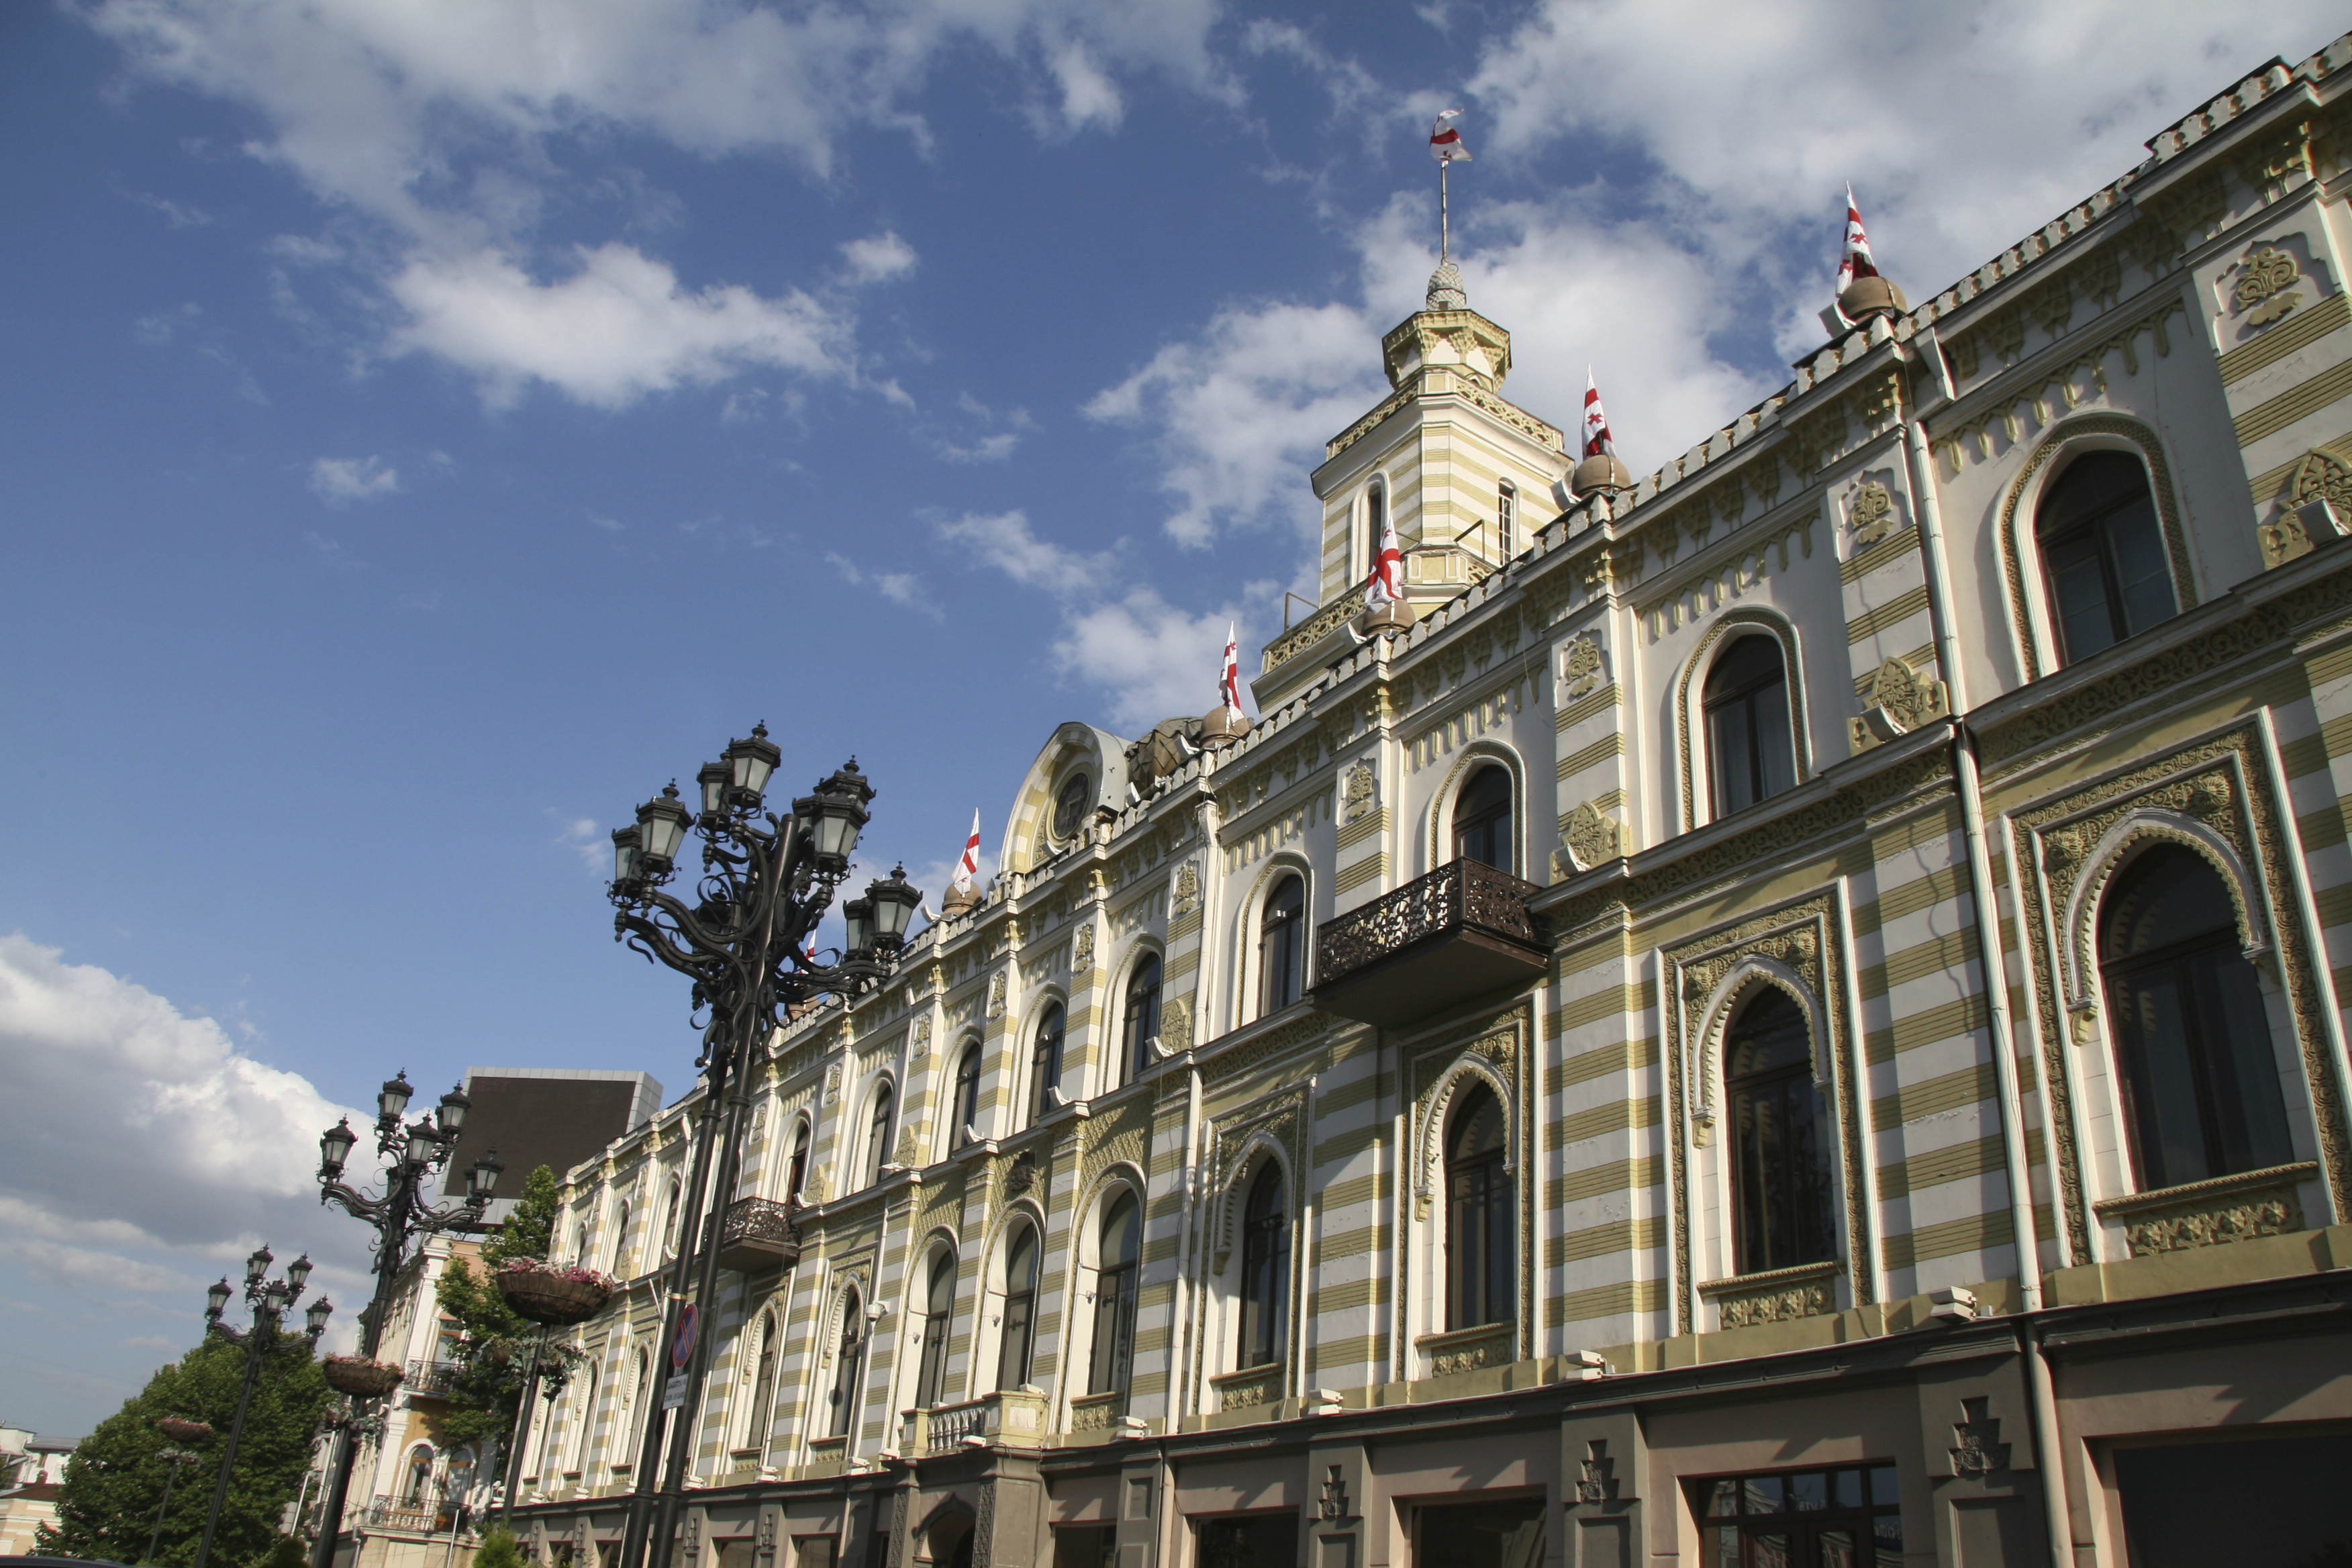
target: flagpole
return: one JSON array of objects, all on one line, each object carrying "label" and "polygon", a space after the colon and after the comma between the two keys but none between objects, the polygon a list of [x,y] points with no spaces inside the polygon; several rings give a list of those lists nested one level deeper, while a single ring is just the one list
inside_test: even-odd
[{"label": "flagpole", "polygon": [[1450,159],[1441,159],[1441,265],[1450,259],[1450,216],[1448,189],[1448,175],[1450,172]]}]

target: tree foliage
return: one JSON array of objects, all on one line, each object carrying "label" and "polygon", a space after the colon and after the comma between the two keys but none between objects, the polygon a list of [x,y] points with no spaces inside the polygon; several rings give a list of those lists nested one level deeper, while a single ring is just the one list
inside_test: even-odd
[{"label": "tree foliage", "polygon": [[502,1526],[494,1526],[486,1532],[472,1562],[472,1568],[526,1568],[516,1535],[513,1531]]},{"label": "tree foliage", "polygon": [[[542,1164],[531,1172],[512,1213],[489,1234],[482,1248],[478,1271],[463,1258],[453,1258],[436,1287],[439,1310],[461,1328],[460,1369],[450,1385],[454,1407],[437,1424],[445,1447],[474,1443],[486,1437],[501,1446],[513,1426],[540,1328],[511,1310],[495,1285],[499,1266],[513,1258],[546,1259],[560,1201],[552,1169]],[[567,1352],[551,1344],[547,1356],[560,1383]]]},{"label": "tree foliage", "polygon": [[[172,1447],[201,1456],[179,1468],[154,1563],[190,1565],[198,1545],[243,1380],[247,1345],[217,1332],[152,1377],[145,1388],[99,1426],[68,1459],[58,1501],[58,1523],[39,1530],[38,1552],[136,1563],[143,1560],[172,1467],[158,1456]],[[316,1422],[329,1394],[306,1334],[281,1332],[265,1352],[237,1452],[214,1549],[215,1563],[257,1566],[273,1548],[285,1510],[298,1493],[311,1454]],[[215,1428],[212,1437],[176,1445],[154,1426],[166,1415],[205,1421]]]}]

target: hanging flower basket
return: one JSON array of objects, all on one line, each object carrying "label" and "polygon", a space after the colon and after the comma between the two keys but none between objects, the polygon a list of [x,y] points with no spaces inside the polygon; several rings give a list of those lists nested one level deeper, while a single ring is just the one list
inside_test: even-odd
[{"label": "hanging flower basket", "polygon": [[375,1398],[389,1394],[403,1380],[403,1371],[399,1365],[356,1356],[329,1355],[322,1360],[322,1371],[326,1383],[337,1391],[354,1397]]},{"label": "hanging flower basket", "polygon": [[602,1310],[616,1287],[612,1278],[589,1268],[556,1267],[524,1258],[503,1264],[496,1276],[497,1286],[508,1306],[525,1320],[548,1325],[565,1326],[587,1321]]},{"label": "hanging flower basket", "polygon": [[158,1420],[155,1425],[163,1435],[176,1442],[185,1443],[197,1441],[214,1436],[214,1428],[207,1423],[173,1416],[167,1416]]}]

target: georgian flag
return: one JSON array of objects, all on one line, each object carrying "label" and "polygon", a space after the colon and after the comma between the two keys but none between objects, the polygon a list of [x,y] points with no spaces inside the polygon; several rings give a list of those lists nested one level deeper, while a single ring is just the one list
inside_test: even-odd
[{"label": "georgian flag", "polygon": [[1582,433],[1583,437],[1582,457],[1591,458],[1605,454],[1614,455],[1613,439],[1591,372],[1588,369],[1588,387],[1583,403]]},{"label": "georgian flag", "polygon": [[1375,610],[1402,599],[1401,578],[1401,552],[1391,519],[1384,510],[1378,554],[1365,589],[1365,599],[1369,607]]},{"label": "georgian flag", "polygon": [[976,807],[972,826],[951,879],[951,887],[960,896],[970,896],[973,889],[980,844],[980,813]]},{"label": "georgian flag", "polygon": [[1835,286],[1841,293],[1857,279],[1879,277],[1864,225],[1849,184],[1846,189],[1847,199],[1843,247]]},{"label": "georgian flag", "polygon": [[1437,116],[1430,140],[1430,148],[1433,158],[1443,164],[1455,161],[1472,161],[1472,155],[1451,122],[1460,117],[1462,110],[1455,109],[1444,111]]},{"label": "georgian flag", "polygon": [[1237,711],[1241,710],[1241,700],[1239,692],[1236,624],[1229,622],[1228,639],[1223,650],[1219,686],[1220,693],[1223,705]]}]

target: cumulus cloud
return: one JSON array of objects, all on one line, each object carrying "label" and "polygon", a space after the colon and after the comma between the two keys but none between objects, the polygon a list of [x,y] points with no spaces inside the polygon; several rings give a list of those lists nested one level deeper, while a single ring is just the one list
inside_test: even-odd
[{"label": "cumulus cloud", "polygon": [[942,614],[925,594],[919,577],[910,573],[877,572],[863,567],[852,559],[838,552],[827,552],[824,559],[853,586],[870,585],[886,598],[939,619]]},{"label": "cumulus cloud", "polygon": [[919,259],[913,247],[894,232],[888,231],[847,242],[840,246],[856,280],[864,284],[897,279],[913,270]]},{"label": "cumulus cloud", "polygon": [[545,382],[583,404],[618,409],[650,393],[720,380],[749,365],[767,365],[818,375],[840,374],[847,368],[841,321],[804,293],[768,300],[739,285],[688,290],[669,266],[618,243],[577,252],[578,269],[566,278],[543,283],[507,257],[485,252],[451,260],[418,258],[392,279],[391,291],[410,316],[393,342],[398,351],[428,351],[473,374],[491,407],[510,406],[529,382]]},{"label": "cumulus cloud", "polygon": [[376,455],[359,458],[318,458],[311,466],[309,487],[322,500],[331,504],[374,499],[398,492],[400,488],[398,472]]},{"label": "cumulus cloud", "polygon": [[331,1103],[306,1079],[245,1056],[214,1020],[185,1016],[164,998],[98,967],[67,963],[60,952],[16,934],[0,938],[0,1137],[10,1155],[0,1166],[0,1250],[31,1279],[71,1289],[138,1293],[200,1291],[204,1277],[266,1238],[283,1258],[307,1247],[344,1295],[365,1266],[362,1235],[347,1221],[336,1226],[318,1204],[312,1180],[319,1131],[354,1110]]},{"label": "cumulus cloud", "polygon": [[1110,700],[1112,723],[1135,735],[1169,716],[1203,713],[1213,706],[1227,628],[1238,613],[1224,607],[1196,615],[1171,605],[1150,586],[1139,586],[1118,598],[1072,612],[1052,652],[1060,669],[1104,688]]},{"label": "cumulus cloud", "polygon": [[992,515],[970,514],[939,523],[938,531],[942,538],[968,549],[980,563],[998,570],[1016,583],[1067,598],[1097,591],[1108,582],[1115,558],[1111,553],[1074,552],[1037,534],[1022,510]]}]

